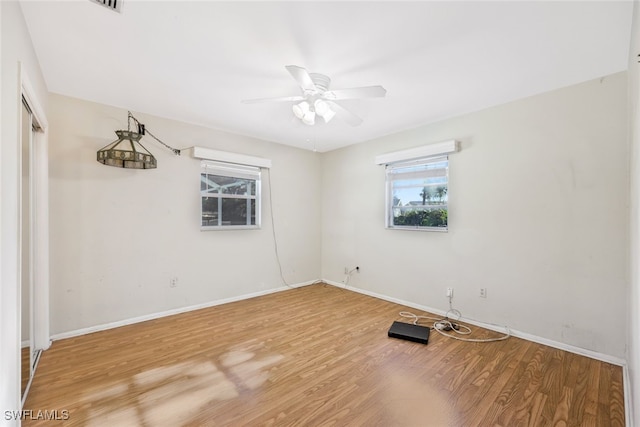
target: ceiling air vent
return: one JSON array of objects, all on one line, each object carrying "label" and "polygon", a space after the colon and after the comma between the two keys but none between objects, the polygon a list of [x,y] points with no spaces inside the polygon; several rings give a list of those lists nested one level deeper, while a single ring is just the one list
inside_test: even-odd
[{"label": "ceiling air vent", "polygon": [[122,0],[89,0],[91,1],[98,4],[102,5],[112,10],[117,12],[121,12]]}]

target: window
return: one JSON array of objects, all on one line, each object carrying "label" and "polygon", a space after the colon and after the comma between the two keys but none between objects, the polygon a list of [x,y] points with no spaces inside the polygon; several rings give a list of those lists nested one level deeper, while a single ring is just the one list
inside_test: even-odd
[{"label": "window", "polygon": [[201,229],[205,230],[222,229],[237,229],[260,228],[260,206],[261,172],[257,167],[202,161],[201,166]]},{"label": "window", "polygon": [[386,166],[387,203],[386,210],[386,227],[391,228],[429,230],[446,231],[448,227],[448,156],[442,156],[420,159],[408,162],[390,164]]}]

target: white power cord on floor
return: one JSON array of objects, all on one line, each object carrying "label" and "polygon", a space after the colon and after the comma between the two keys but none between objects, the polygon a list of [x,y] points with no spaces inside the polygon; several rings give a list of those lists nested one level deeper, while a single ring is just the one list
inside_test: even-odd
[{"label": "white power cord on floor", "polygon": [[[468,342],[480,342],[478,343],[492,342],[505,340],[511,336],[509,328],[503,325],[505,332],[503,336],[495,338],[478,339],[472,338],[465,338],[454,335],[468,335],[472,333],[472,329],[465,325],[462,325],[458,322],[461,317],[461,312],[452,307],[452,298],[450,295],[449,300],[449,309],[445,314],[444,318],[437,318],[429,316],[417,315],[414,313],[403,311],[398,314],[402,317],[413,319],[413,324],[417,326],[420,319],[425,319],[433,322],[432,329],[444,336],[458,340]],[[451,319],[450,315],[456,316]]]}]

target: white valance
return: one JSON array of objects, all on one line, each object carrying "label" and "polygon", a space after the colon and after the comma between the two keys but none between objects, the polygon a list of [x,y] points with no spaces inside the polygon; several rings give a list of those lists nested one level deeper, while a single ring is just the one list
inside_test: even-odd
[{"label": "white valance", "polygon": [[201,147],[195,146],[191,148],[193,157],[196,158],[206,160],[211,160],[219,162],[230,163],[241,165],[255,166],[261,168],[271,168],[272,163],[270,159],[268,159],[236,153],[222,151]]},{"label": "white valance", "polygon": [[455,139],[443,142],[431,144],[404,150],[384,154],[376,156],[375,161],[378,165],[395,163],[436,156],[446,155],[447,154],[458,151],[459,144]]}]

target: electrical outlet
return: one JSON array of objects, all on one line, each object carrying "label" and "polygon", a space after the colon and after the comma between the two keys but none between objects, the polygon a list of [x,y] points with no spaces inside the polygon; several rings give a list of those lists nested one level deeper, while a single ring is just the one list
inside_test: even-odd
[{"label": "electrical outlet", "polygon": [[446,290],[446,296],[450,298],[453,297],[453,289],[452,287],[448,287]]},{"label": "electrical outlet", "polygon": [[178,278],[176,277],[172,277],[170,280],[170,287],[174,288],[177,287],[178,283]]},{"label": "electrical outlet", "polygon": [[479,296],[483,298],[486,298],[487,296],[487,289],[485,288],[480,288],[480,292]]}]

